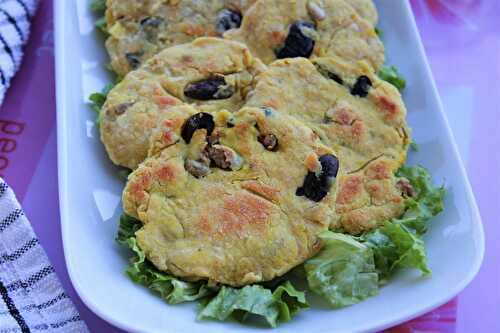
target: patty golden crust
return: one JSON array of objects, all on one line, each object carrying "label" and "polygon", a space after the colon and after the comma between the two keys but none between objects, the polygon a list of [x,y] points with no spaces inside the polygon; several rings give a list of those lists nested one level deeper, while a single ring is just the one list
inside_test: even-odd
[{"label": "patty golden crust", "polygon": [[[315,132],[327,146],[337,152],[342,168],[336,187],[338,201],[335,205],[335,215],[331,225],[331,229],[340,229],[352,234],[357,234],[374,228],[386,221],[400,216],[404,210],[404,196],[398,184],[401,180],[393,175],[404,164],[410,139],[410,131],[406,123],[406,110],[400,94],[394,87],[376,77],[365,63],[352,64],[333,58],[319,58],[312,61],[301,58],[279,60],[270,65],[268,70],[256,77],[254,87],[246,105],[256,107],[267,107],[279,113],[287,114],[296,118]],[[382,176],[372,177],[374,167]]]},{"label": "patty golden crust", "polygon": [[101,138],[112,161],[116,164],[133,169],[146,158],[149,145],[149,138],[159,119],[169,115],[172,106],[187,104],[197,105],[202,111],[209,112],[223,109],[231,111],[239,110],[243,104],[254,77],[266,68],[260,61],[252,57],[248,49],[240,43],[214,38],[200,38],[190,43],[166,49],[149,60],[138,69],[129,73],[109,94],[100,116]]},{"label": "patty golden crust", "polygon": [[340,0],[299,0],[295,1],[281,0],[259,0],[246,12],[239,29],[233,29],[226,32],[224,38],[241,41],[247,45],[253,54],[267,64],[277,59],[300,57],[310,58],[335,56],[349,62],[366,61],[374,71],[378,71],[384,62],[384,48],[372,24],[358,15],[348,1]]},{"label": "patty golden crust", "polygon": [[369,22],[375,27],[378,23],[378,12],[373,0],[348,0],[347,2],[353,7],[360,16]]},{"label": "patty golden crust", "polygon": [[396,177],[394,173],[395,169],[395,161],[382,157],[368,163],[364,167],[357,171],[339,176],[336,186],[335,218],[331,225],[333,229],[339,229],[350,234],[357,235],[367,231],[371,230],[392,219],[400,217],[405,212],[405,206],[406,194],[405,189],[409,184],[406,179]]},{"label": "patty golden crust", "polygon": [[270,280],[285,273],[312,256],[319,250],[318,234],[328,229],[334,217],[335,193],[332,189],[339,169],[339,162],[334,152],[322,144],[316,134],[294,118],[265,108],[245,108],[233,114],[223,111],[214,114],[200,113],[188,106],[181,106],[191,116],[165,120],[155,133],[150,157],[131,174],[123,194],[124,212],[141,220],[145,224],[136,234],[139,245],[157,268],[190,280],[205,279],[235,286]]},{"label": "patty golden crust", "polygon": [[[111,59],[111,66],[118,75],[123,76],[135,69],[162,50],[169,47],[190,42],[199,37],[222,37],[226,31],[239,28],[248,10],[258,0],[213,0],[209,1],[189,0],[173,0],[169,1],[157,0],[144,1],[132,0],[107,0],[107,6],[106,19],[109,35],[106,46]],[[351,6],[363,18],[374,27],[378,20],[378,14],[372,0],[350,0],[345,2],[342,7]],[[262,23],[268,27],[271,16],[266,16]],[[259,10],[255,11],[250,21],[254,20],[256,14],[260,15]],[[338,25],[341,21],[337,20],[332,22]],[[266,0],[272,7],[274,2]],[[365,29],[366,23],[360,24]],[[311,6],[318,6],[319,2]],[[247,38],[253,38],[250,34]]]},{"label": "patty golden crust", "polygon": [[260,74],[254,81],[255,85],[247,101],[248,106],[273,108],[278,112],[288,114],[298,119],[317,133],[326,145],[337,151],[347,172],[353,172],[375,159],[382,157],[394,160],[396,169],[404,164],[410,139],[410,131],[406,123],[406,109],[399,92],[391,85],[375,76],[366,64],[360,63],[353,65],[334,58],[320,58],[311,62],[306,59],[282,59],[270,65],[268,70]]},{"label": "patty golden crust", "polygon": [[136,68],[165,48],[190,42],[199,37],[220,37],[227,30],[239,27],[242,15],[255,0],[213,0],[209,1],[187,0],[174,0],[170,1],[158,0],[145,1],[131,0],[107,0],[106,20],[110,36],[106,42],[106,46],[111,59],[111,66],[116,73],[122,76]]}]

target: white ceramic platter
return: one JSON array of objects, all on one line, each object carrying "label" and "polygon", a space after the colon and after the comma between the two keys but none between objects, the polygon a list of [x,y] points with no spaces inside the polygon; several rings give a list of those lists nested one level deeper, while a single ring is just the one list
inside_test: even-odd
[{"label": "white ceramic platter", "polygon": [[[102,65],[107,61],[102,40],[94,30],[94,18],[89,9],[89,0],[54,0],[56,41],[59,188],[62,230],[66,262],[72,282],[83,301],[100,316],[118,327],[135,332],[215,333],[234,332],[249,332],[262,329],[232,323],[196,322],[196,304],[170,306],[143,287],[134,284],[122,273],[129,255],[115,243],[114,239],[121,210],[120,198],[123,182],[104,153],[94,121],[95,116],[86,103],[88,95],[99,90],[111,79]],[[430,169],[436,180],[445,180],[449,192],[445,204],[445,212],[436,219],[425,238],[429,254],[428,261],[433,273],[431,279],[421,279],[418,274],[407,272],[397,275],[391,283],[382,289],[379,295],[357,305],[337,311],[314,307],[301,313],[289,323],[281,326],[272,332],[369,332],[388,327],[417,316],[448,301],[464,288],[478,271],[483,256],[484,244],[482,226],[474,198],[434,84],[409,4],[406,0],[378,0],[378,6],[388,62],[396,65],[409,81],[404,96],[409,112],[408,119],[420,148],[419,152],[410,154],[409,164],[419,163]]]}]

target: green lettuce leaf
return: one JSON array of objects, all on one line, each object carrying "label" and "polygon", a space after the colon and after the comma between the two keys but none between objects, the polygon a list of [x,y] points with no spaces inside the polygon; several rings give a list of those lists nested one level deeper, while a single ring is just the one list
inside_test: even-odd
[{"label": "green lettuce leaf", "polygon": [[[303,267],[310,290],[326,299],[334,309],[352,305],[378,293],[379,285],[386,283],[396,269],[409,268],[419,269],[424,275],[429,275],[430,271],[425,261],[426,253],[421,235],[426,231],[429,219],[443,210],[443,200],[445,192],[443,187],[434,187],[427,171],[421,167],[404,168],[398,171],[398,176],[407,178],[412,186],[414,193],[408,200],[406,213],[399,219],[393,219],[380,227],[359,237],[329,231],[319,235],[323,242],[323,249],[314,257],[306,261]],[[296,290],[289,281],[278,284],[276,280],[270,289],[263,285],[250,285],[240,289],[227,286],[211,286],[206,282],[186,282],[159,271],[146,258],[145,253],[139,248],[134,234],[141,226],[140,222],[128,216],[122,216],[117,241],[128,246],[135,254],[126,272],[133,281],[143,285],[158,293],[171,304],[201,299],[198,319],[226,320],[231,317],[244,321],[250,317],[262,318],[272,327],[290,320],[300,309],[309,307],[304,292]]]},{"label": "green lettuce leaf", "polygon": [[398,176],[408,179],[414,191],[413,196],[406,201],[406,210],[402,218],[394,219],[389,223],[362,236],[360,240],[368,245],[374,253],[376,267],[383,285],[397,268],[410,268],[419,269],[425,277],[431,274],[426,262],[426,250],[421,236],[427,231],[429,221],[443,210],[444,206],[443,202],[446,188],[433,186],[431,177],[427,170],[419,165],[414,167],[403,167],[397,172]]},{"label": "green lettuce leaf", "polygon": [[135,232],[139,230],[142,226],[141,222],[134,218],[126,214],[121,215],[116,239],[118,243],[122,245],[129,246],[128,240],[131,238],[135,238]]},{"label": "green lettuce leaf", "polygon": [[307,279],[310,290],[325,298],[333,308],[339,308],[355,304],[371,296],[378,294],[378,276],[375,266],[373,253],[371,249],[351,236],[328,231],[320,235],[320,237],[324,243],[323,247],[319,254],[307,261],[304,266],[307,275]]},{"label": "green lettuce leaf", "polygon": [[305,292],[297,290],[290,281],[286,281],[273,291],[273,298],[278,305],[280,309],[279,321],[283,323],[289,321],[302,309],[309,308],[309,305],[307,301],[305,296]]},{"label": "green lettuce leaf", "polygon": [[110,35],[109,34],[107,28],[107,24],[105,16],[101,17],[95,21],[95,27],[96,27],[106,36]]},{"label": "green lettuce leaf", "polygon": [[90,95],[89,99],[92,104],[91,105],[94,110],[95,111],[99,113],[105,102],[106,102],[107,96],[112,89],[114,88],[115,84],[111,83],[109,83],[103,88],[101,92],[97,92]]},{"label": "green lettuce leaf", "polygon": [[106,0],[92,0],[90,6],[92,11],[97,14],[103,15],[106,9]]},{"label": "green lettuce leaf", "polygon": [[128,180],[129,175],[132,173],[132,170],[127,168],[123,168],[118,171],[118,173],[119,177],[124,180]]},{"label": "green lettuce leaf", "polygon": [[401,74],[400,74],[395,66],[388,67],[384,65],[380,70],[378,74],[378,75],[381,79],[390,83],[394,86],[399,90],[402,91],[406,86],[406,81]]},{"label": "green lettuce leaf", "polygon": [[[309,307],[304,292],[296,290],[288,280],[279,286],[273,291],[260,285],[247,286],[241,289],[232,288],[227,286],[220,287],[210,285],[205,281],[191,282],[183,281],[159,270],[146,258],[145,254],[138,245],[134,233],[142,227],[141,222],[123,213],[121,218],[116,239],[120,244],[125,245],[133,251],[135,255],[131,260],[126,270],[127,275],[136,283],[143,285],[157,293],[170,304],[175,304],[205,298],[206,302],[201,307],[199,319],[211,319],[224,320],[233,315],[243,321],[252,315],[261,316],[273,327],[281,323],[289,321],[300,309]],[[212,299],[208,298],[215,295]]]},{"label": "green lettuce leaf", "polygon": [[430,175],[426,169],[420,166],[413,167],[402,167],[397,173],[397,177],[403,177],[409,180],[415,192],[413,197],[407,199],[406,204],[406,209],[405,213],[401,218],[393,220],[393,223],[403,224],[405,226],[416,231],[417,234],[422,235],[427,231],[429,221],[435,216],[444,210],[444,197],[446,193],[444,186],[436,187],[432,184],[432,180]]},{"label": "green lettuce leaf", "polygon": [[419,150],[419,144],[414,141],[413,140],[410,144],[410,149],[415,152],[418,152]]},{"label": "green lettuce leaf", "polygon": [[106,35],[108,34],[107,31],[107,27],[105,15],[105,12],[107,8],[106,4],[106,0],[93,0],[90,5],[91,9],[95,14],[99,16],[95,23],[95,26]]},{"label": "green lettuce leaf", "polygon": [[213,319],[223,321],[232,316],[244,321],[250,316],[257,316],[263,318],[271,327],[275,327],[280,323],[288,322],[300,309],[309,307],[304,292],[296,290],[291,283],[288,281],[278,287],[274,292],[259,285],[254,285],[246,286],[240,289],[223,286],[217,295],[206,304],[201,306],[197,319]]},{"label": "green lettuce leaf", "polygon": [[140,222],[124,214],[121,218],[118,232],[117,241],[121,244],[126,245],[133,251],[135,255],[130,262],[126,272],[132,281],[145,286],[157,293],[170,304],[175,304],[184,302],[197,300],[215,292],[217,287],[210,287],[205,281],[195,282],[185,282],[158,270],[146,258],[145,254],[139,247],[135,237],[135,233],[141,226]]},{"label": "green lettuce leaf", "polygon": [[97,92],[90,95],[89,98],[91,108],[95,111],[97,115],[96,122],[99,126],[100,120],[100,113],[103,106],[106,101],[108,93],[114,88],[115,84],[109,83],[111,84],[108,84],[103,88],[101,92]]},{"label": "green lettuce leaf", "polygon": [[129,238],[128,243],[129,247],[133,250],[136,255],[131,261],[126,271],[127,275],[135,282],[145,286],[157,293],[170,304],[176,304],[184,302],[193,301],[204,297],[214,292],[216,287],[210,288],[205,281],[195,282],[185,282],[158,270],[147,260],[144,253],[137,244],[136,238]]},{"label": "green lettuce leaf", "polygon": [[413,268],[421,270],[425,277],[431,273],[426,262],[426,252],[423,240],[416,234],[401,224],[391,223],[387,224],[366,234],[361,237],[361,241],[372,249],[374,256],[376,269],[379,274],[380,284],[385,284],[397,268]]}]

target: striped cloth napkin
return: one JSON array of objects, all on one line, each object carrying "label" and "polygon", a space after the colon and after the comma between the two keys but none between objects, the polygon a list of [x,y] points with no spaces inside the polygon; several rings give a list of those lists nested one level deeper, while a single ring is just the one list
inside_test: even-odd
[{"label": "striped cloth napkin", "polygon": [[30,21],[34,14],[39,0],[0,0],[0,106],[3,101],[6,92],[10,85],[12,79],[20,66],[23,54],[22,48],[27,41],[29,36]]},{"label": "striped cloth napkin", "polygon": [[13,192],[0,177],[0,333],[21,332],[67,332],[84,333],[88,330],[70,299],[63,289],[43,249],[39,243]]},{"label": "striped cloth napkin", "polygon": [[[70,299],[63,289],[43,249],[39,243],[13,192],[0,177],[0,333],[21,332],[63,332],[86,333],[88,330]],[[23,53],[23,46],[28,40],[30,25],[30,21],[34,15],[38,4],[38,0],[0,0],[0,106],[11,81],[21,64]]]}]

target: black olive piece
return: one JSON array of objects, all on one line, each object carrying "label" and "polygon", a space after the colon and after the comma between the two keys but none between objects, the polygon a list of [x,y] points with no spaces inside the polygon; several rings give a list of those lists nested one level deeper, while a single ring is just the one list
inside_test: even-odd
[{"label": "black olive piece", "polygon": [[328,74],[328,77],[336,82],[341,85],[343,85],[343,81],[341,77],[338,75],[332,72],[328,71],[327,76]]},{"label": "black olive piece", "polygon": [[226,83],[225,79],[222,77],[215,77],[189,84],[185,87],[184,92],[185,96],[193,99],[200,100],[204,100],[223,99],[230,98],[234,94],[234,90],[229,86]]},{"label": "black olive piece", "polygon": [[216,21],[216,30],[221,36],[225,32],[231,29],[240,28],[242,19],[242,14],[239,12],[227,9],[223,9],[218,13]]},{"label": "black olive piece", "polygon": [[142,30],[144,33],[147,40],[154,43],[155,40],[158,34],[158,32],[160,25],[165,21],[161,18],[157,17],[147,17],[140,22]]},{"label": "black olive piece", "polygon": [[363,76],[358,77],[358,78],[355,84],[351,90],[351,94],[355,96],[364,97],[366,97],[371,86],[372,86],[372,82],[371,81],[368,77],[363,75]]},{"label": "black olive piece", "polygon": [[141,53],[126,53],[125,56],[129,63],[132,68],[134,69],[138,68],[141,64],[141,61],[139,57],[141,56]]},{"label": "black olive piece", "polygon": [[273,134],[263,134],[258,137],[258,141],[263,145],[266,150],[271,151],[276,151],[278,148],[278,141],[277,137]]},{"label": "black olive piece", "polygon": [[319,73],[326,78],[333,80],[338,83],[338,84],[343,85],[343,79],[337,74],[330,71],[322,66],[318,64],[315,64],[316,67]]},{"label": "black olive piece", "polygon": [[135,102],[124,102],[126,103],[117,104],[119,105],[115,106],[114,111],[116,115],[121,115],[125,113],[129,108],[135,104]]},{"label": "black olive piece", "polygon": [[235,119],[233,117],[229,117],[231,118],[227,119],[226,126],[229,128],[234,128],[236,124],[235,123]]},{"label": "black olive piece", "polygon": [[163,23],[163,19],[158,17],[147,17],[140,21],[140,25],[144,27],[150,27],[157,28]]},{"label": "black olive piece", "polygon": [[339,161],[337,157],[333,155],[324,155],[319,158],[320,163],[322,167],[321,177],[334,178],[337,176],[339,168]]},{"label": "black olive piece", "polygon": [[307,29],[315,29],[315,27],[312,23],[300,21],[297,21],[290,26],[289,32],[283,47],[277,52],[277,59],[289,58],[302,57],[309,58],[313,51],[315,45],[315,41],[310,37],[306,35],[303,31]]},{"label": "black olive piece", "polygon": [[215,127],[215,124],[212,115],[202,112],[194,115],[187,119],[183,126],[181,131],[181,135],[185,142],[189,144],[196,130],[201,129],[206,129],[207,133],[207,137],[211,135]]},{"label": "black olive piece", "polygon": [[304,196],[313,201],[320,202],[328,193],[332,185],[332,180],[337,176],[339,168],[339,162],[336,156],[330,155],[322,155],[319,159],[322,169],[321,173],[318,177],[314,172],[308,172],[304,180],[303,186],[297,189],[296,194],[298,196]]}]

